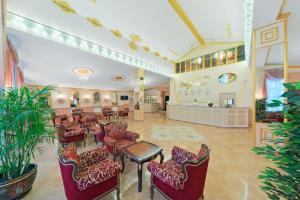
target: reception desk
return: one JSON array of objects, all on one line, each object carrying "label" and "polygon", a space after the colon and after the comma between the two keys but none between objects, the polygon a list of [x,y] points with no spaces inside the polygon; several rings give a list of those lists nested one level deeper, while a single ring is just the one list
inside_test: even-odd
[{"label": "reception desk", "polygon": [[167,117],[171,119],[182,121],[197,123],[202,124],[215,126],[222,127],[248,127],[248,119],[249,115],[248,112],[248,108],[227,108],[211,107],[213,108],[197,106],[189,105],[191,106],[183,105],[167,105]]}]

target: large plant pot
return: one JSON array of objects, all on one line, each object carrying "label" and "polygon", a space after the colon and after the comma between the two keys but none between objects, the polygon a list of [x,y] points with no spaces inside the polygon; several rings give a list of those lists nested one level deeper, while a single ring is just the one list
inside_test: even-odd
[{"label": "large plant pot", "polygon": [[28,170],[26,171],[28,172],[23,175],[15,179],[8,181],[4,181],[4,182],[0,180],[0,199],[11,200],[16,199],[20,197],[26,193],[31,189],[36,177],[37,173],[37,165],[35,164],[30,164]]}]

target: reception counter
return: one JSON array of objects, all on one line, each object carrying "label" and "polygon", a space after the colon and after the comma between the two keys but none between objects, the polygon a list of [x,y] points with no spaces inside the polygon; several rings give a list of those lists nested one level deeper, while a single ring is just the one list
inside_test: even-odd
[{"label": "reception counter", "polygon": [[185,105],[167,105],[167,117],[171,119],[182,121],[197,123],[202,124],[215,126],[222,127],[248,127],[248,119],[249,115],[248,112],[248,108],[227,108],[211,107],[213,108],[197,106],[189,105],[191,106]]}]

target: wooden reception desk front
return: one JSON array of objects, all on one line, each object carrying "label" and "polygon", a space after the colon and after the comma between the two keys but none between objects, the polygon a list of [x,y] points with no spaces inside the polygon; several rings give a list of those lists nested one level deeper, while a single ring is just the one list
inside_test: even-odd
[{"label": "wooden reception desk front", "polygon": [[232,108],[206,107],[190,105],[191,106],[185,105],[167,105],[167,117],[171,119],[176,120],[196,123],[215,126],[222,127],[248,127],[248,116],[249,118],[248,108]]}]

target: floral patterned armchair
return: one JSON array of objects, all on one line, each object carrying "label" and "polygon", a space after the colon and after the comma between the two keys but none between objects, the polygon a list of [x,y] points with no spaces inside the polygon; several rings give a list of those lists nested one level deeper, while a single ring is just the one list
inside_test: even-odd
[{"label": "floral patterned armchair", "polygon": [[59,155],[59,161],[61,172],[63,182],[66,196],[68,200],[90,200],[102,197],[116,189],[117,192],[117,199],[119,200],[120,190],[119,179],[120,167],[119,163],[107,159],[108,153],[104,146],[102,147],[82,153],[78,155],[77,154],[75,145],[71,145],[67,147],[59,149],[58,153]]},{"label": "floral patterned armchair", "polygon": [[86,132],[87,132],[86,128],[81,128],[80,125],[73,125],[67,126],[63,124],[60,124],[56,126],[59,142],[64,145],[67,144],[69,144],[75,142],[83,142],[85,147],[85,142]]},{"label": "floral patterned armchair", "polygon": [[154,188],[155,188],[166,197],[173,200],[180,200],[185,199],[194,200],[203,199],[204,197],[203,193],[207,171],[209,159],[209,150],[207,146],[203,144],[198,154],[196,155],[192,153],[178,147],[174,147],[172,151],[172,159],[160,164],[154,161],[150,161],[147,166],[148,171],[150,171],[151,175],[151,188],[150,186],[151,193],[150,198],[153,199],[154,193]]},{"label": "floral patterned armchair", "polygon": [[113,155],[115,161],[117,156],[120,156],[122,163],[122,173],[124,169],[123,150],[124,148],[136,142],[136,141],[139,137],[139,134],[129,131],[127,131],[127,124],[123,123],[110,123],[104,127],[105,132],[104,143],[107,147],[108,151]]}]

